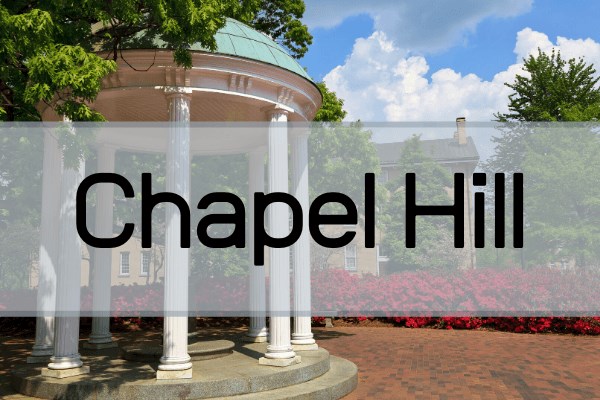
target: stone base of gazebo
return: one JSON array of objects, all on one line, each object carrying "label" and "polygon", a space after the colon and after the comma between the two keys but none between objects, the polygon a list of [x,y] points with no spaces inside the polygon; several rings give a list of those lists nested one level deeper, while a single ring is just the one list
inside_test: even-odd
[{"label": "stone base of gazebo", "polygon": [[268,340],[267,336],[253,336],[245,335],[242,339],[243,342],[250,343],[264,343],[268,341]]},{"label": "stone base of gazebo", "polygon": [[[235,346],[234,342],[227,340],[212,340],[208,341],[201,341],[194,343],[188,345],[188,354],[193,361],[199,361],[223,357],[232,354]],[[160,344],[153,346],[126,346],[121,349],[121,356],[124,360],[143,362],[158,362],[163,353],[163,348]]]},{"label": "stone base of gazebo", "polygon": [[44,377],[54,378],[61,379],[87,374],[91,371],[89,366],[82,366],[77,368],[61,369],[52,369],[44,367],[41,371],[41,375]]},{"label": "stone base of gazebo", "polygon": [[173,398],[182,399],[201,399],[237,396],[241,399],[287,399],[291,398],[338,399],[351,392],[357,386],[357,368],[353,363],[330,355],[326,350],[300,352],[302,363],[283,368],[258,365],[258,359],[265,353],[266,344],[238,344],[232,354],[219,358],[193,362],[193,375],[191,379],[173,380],[156,380],[157,362],[133,362],[117,358],[117,349],[108,349],[103,351],[83,352],[82,357],[85,364],[92,366],[89,374],[60,379],[41,376],[39,367],[28,365],[14,371],[12,375],[12,383],[16,390],[25,395],[47,399],[63,398],[144,399]]},{"label": "stone base of gazebo", "polygon": [[113,348],[119,348],[118,343],[114,341],[109,341],[111,342],[101,343],[91,343],[87,342],[83,343],[83,348],[88,349],[95,350],[99,350]]}]

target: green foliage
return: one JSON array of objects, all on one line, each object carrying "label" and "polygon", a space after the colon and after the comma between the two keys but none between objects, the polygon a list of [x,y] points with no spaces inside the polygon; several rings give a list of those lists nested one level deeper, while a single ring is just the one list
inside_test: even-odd
[{"label": "green foliage", "polygon": [[39,210],[41,206],[41,198],[40,194],[41,180],[40,172],[42,161],[43,141],[40,140],[39,132],[32,132],[27,135],[17,135],[12,129],[4,128],[0,132],[0,244],[0,288],[20,288],[27,287],[30,269],[38,251],[39,241]]},{"label": "green foliage", "polygon": [[[347,124],[341,123],[347,114],[343,107],[343,100],[327,88],[324,82],[317,84],[323,97],[323,102],[314,119],[315,123],[309,137],[309,179],[311,200],[322,193],[334,191],[346,194],[357,204],[360,216],[364,200],[364,173],[379,173],[379,162],[375,147],[371,140],[372,132],[364,129],[360,121]],[[343,211],[334,208],[327,212]],[[319,252],[315,248],[312,253]]]},{"label": "green foliage", "polygon": [[42,101],[52,106],[58,114],[67,116],[73,121],[100,121],[104,120],[101,114],[89,108],[85,103],[94,100],[101,87],[101,79],[108,74],[116,70],[116,64],[112,61],[106,61],[95,55],[87,52],[79,46],[63,46],[49,45],[41,52],[31,57],[27,62],[29,81],[25,89],[24,100],[32,105]]},{"label": "green foliage", "polygon": [[[194,157],[192,164],[192,182],[197,184],[192,185],[192,199],[199,199],[208,193],[219,192],[233,193],[243,200],[248,214],[248,187],[247,183],[248,173],[248,161],[246,155],[228,155],[226,156],[210,156]],[[197,240],[193,240],[191,251],[192,267],[192,274],[202,277],[206,277],[243,275],[247,273],[249,262],[248,246],[242,250],[234,247],[219,249],[212,249],[201,245]],[[211,205],[207,210],[195,210],[192,215],[193,221],[198,221],[207,214],[228,214],[233,213],[233,208],[228,204],[219,203]],[[211,225],[208,230],[211,237],[224,237],[229,236],[233,229],[233,225]],[[196,235],[195,229],[193,229],[192,238]]]},{"label": "green foliage", "polygon": [[43,150],[43,142],[40,138],[38,130],[29,135],[17,135],[10,129],[2,129],[0,137],[0,183],[0,226],[3,231],[7,225],[20,221],[34,226],[39,223],[39,214],[36,210],[41,206],[40,191],[41,181],[39,172],[42,166]]},{"label": "green foliage", "polygon": [[564,60],[559,53],[554,51],[549,55],[538,49],[537,56],[530,55],[524,62],[524,70],[526,74],[516,76],[515,82],[504,84],[515,91],[509,97],[509,113],[496,113],[496,118],[501,121],[568,121],[597,120],[600,115],[600,92],[597,86],[599,79],[594,77],[596,71],[593,66],[585,63],[584,58]]},{"label": "green foliage", "polygon": [[[499,171],[508,174],[507,185],[507,210],[512,208],[512,182],[509,176],[515,172],[523,172],[525,181],[525,248],[517,254],[513,251],[513,259],[519,259],[524,266],[563,260],[575,260],[579,266],[598,261],[592,249],[597,248],[597,210],[592,206],[598,197],[591,179],[597,179],[597,134],[592,134],[591,129],[567,123],[558,127],[550,125],[525,123],[543,121],[597,121],[600,116],[600,90],[594,66],[586,63],[584,59],[563,59],[559,52],[544,53],[539,50],[536,56],[531,55],[524,61],[526,74],[517,76],[515,82],[505,84],[516,91],[509,96],[509,113],[495,115],[504,124],[500,126],[501,135],[492,139],[496,146],[495,153],[483,166],[488,175]],[[507,236],[512,232],[511,218],[507,218]]]},{"label": "green foliage", "polygon": [[[52,43],[51,39],[55,31],[54,25],[49,13],[37,9],[29,10],[25,8],[22,12],[16,14],[0,3],[0,120],[38,120],[39,116],[32,103],[25,101],[23,94],[28,81],[28,74],[26,61],[37,54],[39,48],[47,47]],[[14,2],[11,6],[17,6]]]},{"label": "green foliage", "polygon": [[91,41],[94,48],[110,49],[113,54],[113,59],[117,59],[120,43],[138,35],[150,38],[156,37],[166,43],[167,47],[175,50],[174,57],[177,63],[187,68],[191,67],[191,59],[188,49],[193,43],[200,43],[203,47],[213,50],[217,47],[214,36],[218,29],[224,26],[227,14],[239,6],[239,2],[231,0],[227,1],[211,0],[136,0],[125,0],[109,2],[93,0],[86,2],[91,18],[99,23],[97,32],[91,32]]},{"label": "green foliage", "polygon": [[370,172],[379,173],[379,162],[374,144],[371,141],[372,132],[364,129],[362,123],[355,122],[348,124],[336,124],[318,125],[314,127],[309,138],[309,177],[311,193],[311,197],[331,191],[344,193],[351,197],[358,206],[362,204],[364,188],[364,174]]},{"label": "green foliage", "polygon": [[567,125],[559,129],[538,129],[528,136],[525,142],[527,148],[522,167],[526,183],[525,205],[527,226],[525,230],[526,246],[529,261],[538,263],[555,262],[562,260],[575,260],[578,266],[600,265],[600,186],[600,140],[597,133],[585,127]]},{"label": "green foliage", "polygon": [[453,182],[448,171],[425,155],[421,147],[419,136],[414,136],[406,141],[399,156],[398,169],[401,174],[386,185],[389,192],[388,198],[383,203],[379,218],[384,234],[382,242],[382,246],[389,257],[391,270],[396,271],[411,269],[440,268],[456,267],[460,257],[459,249],[454,249],[453,242],[453,219],[449,217],[430,216],[418,217],[416,225],[416,248],[412,249],[406,247],[405,239],[406,219],[406,188],[405,172],[414,172],[416,176],[416,200],[417,204],[427,205],[450,204],[452,200],[445,189],[453,186]]},{"label": "green foliage", "polygon": [[[227,248],[221,249],[210,249],[200,244],[196,237],[196,223],[207,214],[221,213],[225,214],[234,212],[228,204],[214,204],[207,210],[199,210],[194,206],[206,194],[216,192],[235,193],[247,205],[247,182],[248,172],[246,155],[228,155],[226,156],[197,156],[192,158],[190,170],[191,174],[191,189],[190,194],[191,222],[190,233],[191,241],[190,258],[191,274],[201,277],[238,275],[247,273],[248,257],[248,249]],[[152,193],[165,191],[165,155],[161,155],[118,152],[116,159],[115,170],[128,179],[134,188],[135,200],[116,200],[115,217],[116,221],[133,222],[136,227],[135,235],[139,237],[141,233],[141,172],[152,173]],[[165,208],[162,203],[154,209],[152,216],[152,242],[158,245],[155,251],[155,274],[163,268],[163,255],[166,229]],[[210,225],[209,232],[210,237],[223,237],[229,235],[232,225]],[[87,204],[94,204],[94,199],[89,199]],[[87,215],[95,215],[90,210]],[[88,226],[94,225],[91,220]]]},{"label": "green foliage", "polygon": [[317,84],[317,85],[320,90],[323,97],[323,102],[314,119],[314,121],[321,122],[342,122],[345,117],[346,117],[347,113],[343,108],[344,101],[337,97],[336,93],[329,90],[323,81]]},{"label": "green foliage", "polygon": [[39,243],[37,239],[39,235],[36,229],[28,223],[22,221],[18,221],[11,224],[8,228],[4,227],[0,230],[0,242],[4,248],[0,250],[0,289],[17,289],[28,288],[30,273],[34,261],[36,257],[36,247]]},{"label": "green foliage", "polygon": [[[216,49],[215,33],[225,24],[226,17],[237,18],[270,35],[290,50],[293,56],[300,57],[307,51],[312,39],[307,28],[301,21],[305,6],[302,0],[115,0],[86,0],[79,2],[60,0],[18,0],[0,3],[0,120],[40,120],[36,107],[42,101],[72,121],[103,121],[102,116],[87,105],[97,97],[102,78],[114,71],[121,46],[128,41],[159,39],[174,51],[174,59],[178,64],[187,68],[191,67],[190,45],[197,43],[208,49]],[[100,58],[94,52],[100,50],[108,51],[112,60]]]},{"label": "green foliage", "polygon": [[372,132],[364,129],[360,121],[347,124],[341,124],[347,113],[343,108],[343,100],[338,98],[336,94],[328,89],[324,83],[319,83],[318,86],[323,96],[323,102],[313,121],[319,122],[314,124],[309,140],[309,179],[312,198],[322,193],[335,191],[347,194],[360,205],[362,201],[364,189],[364,174],[368,172],[379,173],[379,161],[375,147],[371,140]]},{"label": "green foliage", "polygon": [[[231,16],[249,24],[256,29],[270,36],[280,44],[289,49],[292,56],[296,58],[300,58],[308,51],[308,47],[312,44],[312,36],[309,32],[307,27],[301,20],[305,10],[305,5],[304,0],[252,0],[247,3],[251,3],[254,8],[253,14],[248,12],[248,7],[239,7],[236,14]],[[246,12],[246,20],[239,12]]]},{"label": "green foliage", "polygon": [[[507,172],[506,193],[507,202],[506,239],[509,244],[512,240],[512,172],[523,172],[525,188],[524,205],[525,221],[523,250],[512,251],[505,249],[500,253],[512,253],[512,258],[524,266],[534,266],[560,262],[574,262],[579,266],[599,265],[600,260],[598,252],[600,210],[598,201],[600,194],[597,189],[600,149],[596,123],[539,123],[507,124],[502,135],[495,139],[497,145],[495,155],[483,166],[490,177],[493,172]],[[493,178],[488,187],[492,202],[494,182]]]},{"label": "green foliage", "polygon": [[[89,108],[85,103],[94,99],[100,88],[100,79],[116,69],[115,62],[104,60],[89,52],[89,49],[81,44],[86,41],[81,37],[69,37],[69,33],[80,33],[75,27],[80,25],[69,18],[69,7],[61,8],[61,4],[48,2],[19,1],[0,5],[0,89],[2,93],[0,117],[6,120],[38,120],[39,116],[35,108],[40,102],[44,102],[72,120],[102,120],[101,116]],[[83,12],[79,18],[86,18]],[[88,31],[92,29],[87,21]]]}]

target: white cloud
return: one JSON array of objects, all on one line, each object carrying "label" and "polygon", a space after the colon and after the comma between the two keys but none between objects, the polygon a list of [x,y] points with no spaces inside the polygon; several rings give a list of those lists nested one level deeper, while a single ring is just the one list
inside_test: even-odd
[{"label": "white cloud", "polygon": [[530,28],[526,28],[517,33],[517,38],[514,50],[517,57],[516,61],[519,62],[531,54],[536,54],[538,48],[545,52],[552,49],[552,43],[546,34],[540,32],[534,31]]},{"label": "white cloud", "polygon": [[307,0],[304,20],[310,28],[333,28],[350,16],[366,14],[373,18],[375,30],[384,32],[397,47],[407,50],[419,52],[434,51],[447,48],[465,39],[465,34],[474,30],[479,22],[490,17],[509,17],[523,14],[531,9],[532,0],[512,0],[496,1],[464,0],[460,1],[450,0],[379,0],[375,1],[345,0]]},{"label": "white cloud", "polygon": [[580,39],[571,39],[558,36],[554,45],[546,34],[534,31],[529,28],[525,28],[517,34],[517,43],[514,50],[517,57],[517,62],[521,62],[523,58],[525,58],[531,54],[537,54],[538,47],[543,51],[549,53],[554,49],[560,51],[562,57],[566,59],[577,58],[584,56],[587,63],[592,63],[596,66],[600,67],[600,43],[596,42],[592,38]]},{"label": "white cloud", "polygon": [[430,69],[424,56],[410,56],[408,52],[396,46],[386,34],[380,31],[376,32],[367,39],[357,39],[352,53],[341,66],[336,67],[323,78],[328,86],[345,100],[345,108],[349,111],[348,120],[360,119],[364,121],[450,121],[459,116],[463,116],[472,121],[490,121],[496,111],[506,112],[507,95],[512,91],[503,84],[513,81],[516,74],[522,72],[520,61],[529,54],[536,53],[539,46],[544,52],[556,47],[567,58],[585,56],[586,61],[600,66],[600,43],[590,40],[559,38],[553,44],[545,34],[526,28],[518,33],[515,48],[516,62],[505,70],[498,73],[488,82],[473,74],[462,75],[448,67],[434,72],[429,80],[425,76]]}]

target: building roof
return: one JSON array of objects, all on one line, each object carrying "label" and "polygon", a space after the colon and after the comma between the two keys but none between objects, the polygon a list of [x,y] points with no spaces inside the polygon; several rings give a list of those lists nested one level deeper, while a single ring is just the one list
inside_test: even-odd
[{"label": "building roof", "polygon": [[[459,144],[457,139],[452,138],[446,139],[420,140],[421,147],[425,155],[437,162],[442,163],[467,162],[477,162],[480,158],[474,142],[471,137],[467,137],[467,143],[463,145]],[[402,149],[405,143],[403,142],[396,142],[392,143],[379,143],[375,144],[380,161],[382,165],[396,164],[399,160]]]},{"label": "building roof", "polygon": [[[236,56],[266,63],[280,67],[297,74],[308,80],[313,81],[300,64],[283,49],[283,48],[267,35],[252,28],[234,19],[227,18],[225,26],[218,31],[215,36],[217,47],[214,53]],[[152,39],[151,43],[138,38],[122,44],[122,49],[168,48],[165,42],[156,37]],[[211,51],[197,43],[191,46],[189,50],[196,51],[210,52]]]}]

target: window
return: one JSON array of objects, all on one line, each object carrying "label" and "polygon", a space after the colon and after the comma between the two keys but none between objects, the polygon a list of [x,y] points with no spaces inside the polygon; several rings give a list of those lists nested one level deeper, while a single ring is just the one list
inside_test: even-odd
[{"label": "window", "polygon": [[378,180],[380,184],[384,184],[388,182],[389,178],[389,171],[386,169],[382,169],[378,177]]},{"label": "window", "polygon": [[120,269],[119,273],[120,275],[124,275],[126,276],[130,274],[129,253],[130,252],[121,252],[120,255]]},{"label": "window", "polygon": [[382,270],[385,270],[386,265],[389,260],[389,257],[385,254],[388,254],[385,247],[382,245],[378,244],[377,246],[376,244],[377,263],[377,267],[376,276],[380,276]]},{"label": "window", "polygon": [[345,269],[348,271],[356,271],[357,269],[357,252],[356,245],[354,244],[349,244],[344,248],[345,256]]},{"label": "window", "polygon": [[148,276],[149,274],[150,267],[151,255],[150,251],[142,251],[141,253],[140,272],[140,276]]},{"label": "window", "polygon": [[380,260],[384,261],[388,261],[389,259],[388,253],[388,249],[384,246],[380,244],[379,244],[375,247],[377,247],[377,255]]}]

